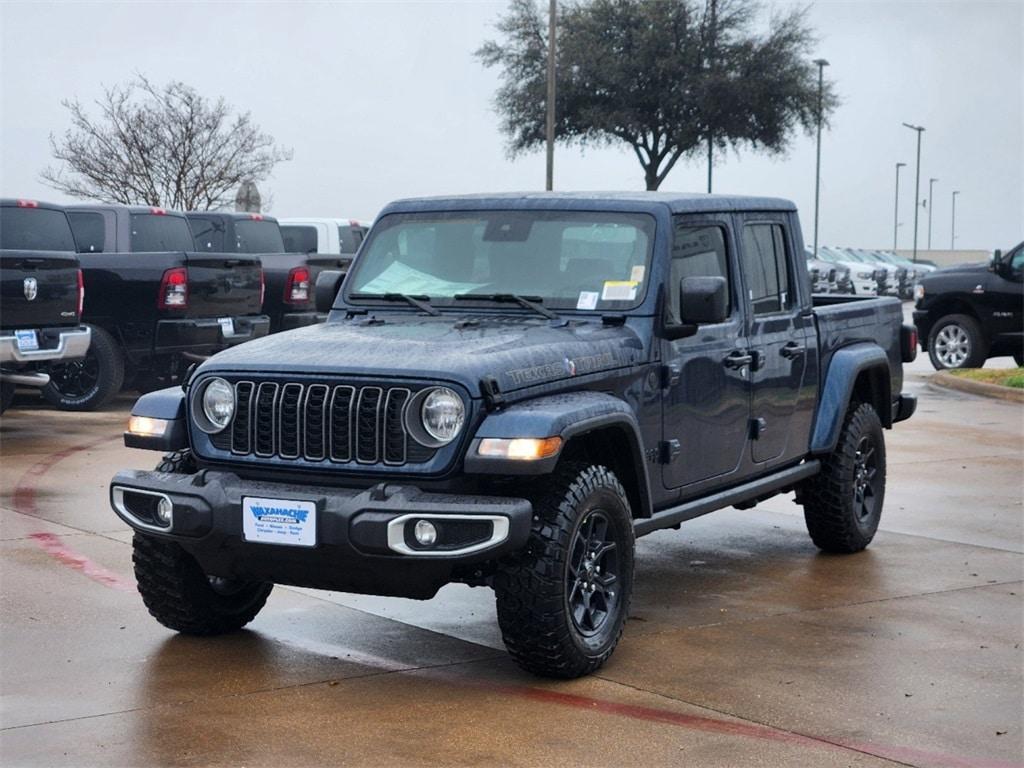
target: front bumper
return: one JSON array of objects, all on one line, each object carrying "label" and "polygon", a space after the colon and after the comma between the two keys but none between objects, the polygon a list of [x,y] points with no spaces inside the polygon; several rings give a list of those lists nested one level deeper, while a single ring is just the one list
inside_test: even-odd
[{"label": "front bumper", "polygon": [[[205,470],[193,476],[126,469],[111,480],[111,505],[120,518],[137,531],[176,541],[197,560],[205,573],[226,578],[265,581],[332,590],[425,599],[433,596],[440,587],[452,580],[453,572],[515,552],[525,546],[532,524],[532,505],[525,499],[425,492],[413,486],[383,484],[367,489],[308,486],[245,480],[232,473]],[[315,546],[296,546],[247,541],[244,534],[243,505],[244,497],[307,502],[315,506]],[[438,548],[422,549],[410,538],[412,527],[421,518],[432,522],[439,529]],[[162,527],[148,512],[147,501],[164,496],[174,506],[169,527]]]},{"label": "front bumper", "polygon": [[0,363],[26,364],[36,362],[49,362],[84,357],[89,347],[91,339],[91,331],[86,325],[73,328],[63,329],[37,329],[36,333],[41,348],[34,350],[20,350],[13,330],[0,333]]},{"label": "front bumper", "polygon": [[154,352],[159,354],[185,352],[196,354],[209,354],[216,351],[267,335],[270,329],[270,319],[265,315],[245,315],[228,318],[188,318],[159,320],[157,323]]}]

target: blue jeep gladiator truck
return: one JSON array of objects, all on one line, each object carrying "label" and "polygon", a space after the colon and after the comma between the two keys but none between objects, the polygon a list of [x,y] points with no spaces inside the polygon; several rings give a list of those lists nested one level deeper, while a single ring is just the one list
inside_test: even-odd
[{"label": "blue jeep gladiator truck", "polygon": [[426,599],[449,581],[492,587],[505,645],[520,666],[544,676],[573,677],[594,671],[610,656],[623,631],[633,587],[635,538],[725,507],[748,507],[781,492],[796,491],[813,542],[826,552],[853,553],[869,545],[880,522],[886,483],[885,429],[913,414],[916,400],[902,391],[902,363],[914,359],[916,338],[896,298],[812,297],[797,212],[791,203],[776,199],[654,193],[572,195],[550,193],[409,200],[392,203],[379,215],[339,291],[340,273],[324,272],[317,281],[318,304],[331,310],[326,323],[258,340],[218,354],[195,369],[183,386],[145,395],[134,408],[125,444],[169,453],[154,471],[121,471],[110,482],[112,508],[134,529],[134,564],[141,597],[156,620],[177,631],[203,635],[236,630],[257,616],[274,583]]}]

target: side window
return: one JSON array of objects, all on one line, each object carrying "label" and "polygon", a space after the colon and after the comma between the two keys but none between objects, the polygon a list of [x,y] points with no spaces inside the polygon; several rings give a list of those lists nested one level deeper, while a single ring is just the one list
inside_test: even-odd
[{"label": "side window", "polygon": [[305,254],[318,252],[318,235],[316,226],[300,225],[281,225],[280,229],[286,253],[300,253]]},{"label": "side window", "polygon": [[[724,230],[718,226],[690,226],[677,219],[673,237],[669,295],[673,318],[680,318],[679,297],[679,286],[682,278],[694,276],[721,276],[729,280],[728,264]],[[730,293],[730,314],[731,312],[731,291]]]},{"label": "side window", "polygon": [[69,211],[68,216],[75,239],[80,253],[103,253],[105,230],[103,215],[99,213],[87,212]]},{"label": "side window", "polygon": [[1017,247],[1010,255],[1009,262],[1012,272],[1019,275],[1024,269],[1024,244]]},{"label": "side window", "polygon": [[793,292],[791,287],[783,229],[780,224],[749,224],[744,227],[742,262],[751,307],[754,315],[777,313],[793,306]]}]

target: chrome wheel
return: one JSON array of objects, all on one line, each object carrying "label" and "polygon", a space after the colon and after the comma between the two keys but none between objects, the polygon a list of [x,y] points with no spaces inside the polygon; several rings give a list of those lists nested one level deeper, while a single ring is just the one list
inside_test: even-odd
[{"label": "chrome wheel", "polygon": [[582,522],[575,533],[568,563],[570,589],[568,598],[571,618],[575,627],[583,636],[591,636],[600,632],[610,616],[614,616],[619,598],[617,584],[619,573],[619,561],[614,527],[607,515],[601,510],[593,510]]},{"label": "chrome wheel", "polygon": [[957,368],[962,366],[970,355],[971,351],[970,337],[964,328],[955,324],[949,324],[940,329],[935,338],[935,356],[945,368]]}]

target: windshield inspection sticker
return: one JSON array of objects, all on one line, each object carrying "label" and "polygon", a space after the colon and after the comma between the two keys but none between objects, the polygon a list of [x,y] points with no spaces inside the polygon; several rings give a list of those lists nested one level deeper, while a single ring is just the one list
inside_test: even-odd
[{"label": "windshield inspection sticker", "polygon": [[251,497],[244,497],[242,502],[243,532],[246,541],[309,547],[316,546],[316,506],[314,502]]},{"label": "windshield inspection sticker", "polygon": [[592,310],[596,308],[599,297],[599,292],[581,291],[579,294],[578,301],[576,307],[577,310]]},{"label": "windshield inspection sticker", "polygon": [[630,301],[636,299],[637,288],[639,284],[638,281],[629,280],[631,281],[604,281],[601,299],[607,301],[623,300]]},{"label": "windshield inspection sticker", "polygon": [[645,274],[645,265],[634,265],[631,270],[630,280],[639,283],[643,281]]}]

